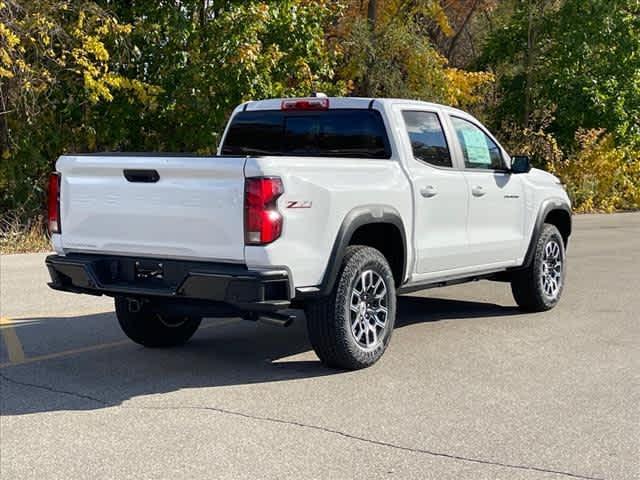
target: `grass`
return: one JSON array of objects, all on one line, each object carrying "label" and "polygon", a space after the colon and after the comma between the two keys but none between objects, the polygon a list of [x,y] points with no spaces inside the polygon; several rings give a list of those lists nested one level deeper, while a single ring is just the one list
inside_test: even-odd
[{"label": "grass", "polygon": [[4,255],[9,254],[39,252],[51,251],[50,241],[41,216],[23,223],[18,216],[9,214],[0,219],[0,254]]}]

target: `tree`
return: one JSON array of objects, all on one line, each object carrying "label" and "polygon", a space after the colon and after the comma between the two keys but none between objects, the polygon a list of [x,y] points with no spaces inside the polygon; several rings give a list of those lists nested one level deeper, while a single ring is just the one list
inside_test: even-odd
[{"label": "tree", "polygon": [[572,140],[578,128],[603,128],[615,135],[618,143],[640,146],[640,3],[636,0],[566,0],[555,16],[550,21],[548,44],[542,59],[540,95],[549,103],[557,106],[555,113],[557,120],[553,126],[559,137],[565,143]]},{"label": "tree", "polygon": [[111,101],[118,92],[123,92],[140,112],[152,104],[157,89],[147,83],[121,75],[113,69],[128,53],[126,41],[132,26],[120,23],[114,16],[92,3],[74,0],[44,0],[37,2],[21,2],[13,0],[0,1],[0,156],[0,207],[3,211],[21,206],[27,209],[41,207],[40,184],[52,165],[52,160],[63,151],[90,149],[94,143],[96,126],[99,122],[95,115],[98,103]]},{"label": "tree", "polygon": [[532,117],[540,117],[539,112],[553,112],[555,120],[549,124],[547,131],[557,136],[562,147],[576,148],[575,133],[580,128],[603,128],[615,134],[618,143],[638,144],[640,137],[640,55],[640,3],[636,0],[519,0],[503,4],[501,8],[506,21],[489,35],[478,64],[479,68],[492,66],[498,74],[501,99],[494,112],[494,122],[497,126],[506,120],[515,121],[525,128],[530,127]]},{"label": "tree", "polygon": [[502,101],[496,113],[498,119],[517,119],[518,123],[526,128],[530,125],[532,111],[549,106],[539,104],[538,79],[545,75],[540,70],[543,64],[542,58],[549,41],[548,36],[549,22],[557,10],[559,4],[558,0],[513,0],[503,3],[496,13],[496,17],[502,17],[502,24],[491,32],[487,38],[482,54],[477,62],[479,67],[491,66],[497,72],[502,96]]},{"label": "tree", "polygon": [[244,100],[307,94],[319,89],[335,95],[345,92],[345,83],[333,80],[339,52],[325,39],[325,31],[340,13],[339,5],[323,0],[245,1],[179,0],[86,1],[81,0],[0,0],[0,82],[4,142],[1,149],[4,159],[0,168],[0,204],[3,213],[29,203],[28,216],[42,207],[42,182],[61,153],[121,150],[215,152],[219,136],[233,107]]},{"label": "tree", "polygon": [[134,0],[130,2],[106,2],[120,18],[135,25],[131,40],[140,56],[134,61],[122,66],[122,73],[159,85],[162,89],[157,114],[141,120],[135,117],[121,119],[125,123],[119,127],[129,131],[126,148],[140,150],[196,151],[202,153],[214,153],[225,122],[234,106],[245,100],[294,95],[307,95],[316,90],[338,93],[344,93],[344,83],[334,82],[334,72],[339,52],[325,39],[325,31],[334,21],[340,9],[325,0],[245,1],[230,2],[195,0],[161,2],[146,0]]},{"label": "tree", "polygon": [[364,4],[352,4],[342,25],[344,57],[339,76],[350,82],[354,94],[364,96],[404,97],[435,101],[463,107],[471,107],[479,101],[484,87],[492,81],[493,75],[485,72],[470,72],[450,67],[445,56],[436,49],[428,33],[436,28],[448,35],[453,33],[443,9],[438,1],[432,0],[403,1],[397,0],[369,1],[364,12]]}]

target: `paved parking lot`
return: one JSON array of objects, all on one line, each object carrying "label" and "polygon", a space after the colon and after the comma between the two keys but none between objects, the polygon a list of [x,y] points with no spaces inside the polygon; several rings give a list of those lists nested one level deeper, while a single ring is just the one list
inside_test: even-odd
[{"label": "paved parking lot", "polygon": [[569,255],[568,283],[560,306],[545,314],[523,315],[516,309],[506,284],[479,282],[400,297],[398,326],[386,356],[372,368],[356,372],[331,371],[319,364],[307,341],[303,316],[291,328],[282,329],[239,320],[207,320],[188,346],[167,350],[147,350],[128,341],[118,329],[110,299],[51,292],[45,285],[47,277],[41,254],[6,256],[1,258],[0,311],[2,315],[0,357],[1,404],[0,435],[0,478],[5,479],[277,478],[590,479],[640,479],[640,214],[576,217]]}]

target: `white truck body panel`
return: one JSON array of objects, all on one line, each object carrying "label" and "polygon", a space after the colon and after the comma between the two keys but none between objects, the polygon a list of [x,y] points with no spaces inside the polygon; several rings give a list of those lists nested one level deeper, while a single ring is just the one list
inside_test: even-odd
[{"label": "white truck body panel", "polygon": [[[250,268],[295,265],[291,273],[297,287],[315,286],[321,283],[339,228],[349,212],[356,207],[382,205],[393,208],[404,218],[411,218],[411,200],[408,194],[410,186],[398,162],[389,160],[285,157],[248,158],[245,171],[246,176],[280,176],[285,186],[285,194],[278,200],[279,209],[284,218],[282,238],[267,246],[246,246],[245,251],[245,261]],[[287,208],[288,203],[294,201],[308,204],[311,208]],[[408,230],[404,233],[409,239],[410,234]]]},{"label": "white truck body panel", "polygon": [[[171,258],[234,262],[244,262],[244,229],[243,225],[244,169],[245,158],[151,156],[70,156],[62,156],[57,163],[57,170],[62,174],[61,197],[62,236],[56,246],[60,253],[78,252],[167,257]],[[123,169],[155,169],[161,178],[157,183],[130,183],[123,176]]]}]

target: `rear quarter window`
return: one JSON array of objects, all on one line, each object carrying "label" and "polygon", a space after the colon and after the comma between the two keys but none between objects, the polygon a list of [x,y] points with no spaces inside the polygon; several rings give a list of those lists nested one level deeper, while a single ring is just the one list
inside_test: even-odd
[{"label": "rear quarter window", "polygon": [[379,112],[374,110],[352,109],[337,109],[324,111],[294,112],[270,111],[240,112],[233,118],[221,150],[223,155],[254,155],[344,157],[388,159],[391,155],[389,143],[383,120]]}]

